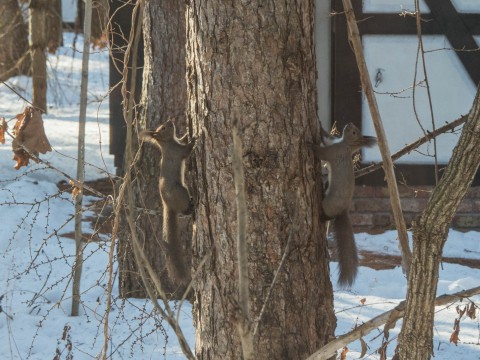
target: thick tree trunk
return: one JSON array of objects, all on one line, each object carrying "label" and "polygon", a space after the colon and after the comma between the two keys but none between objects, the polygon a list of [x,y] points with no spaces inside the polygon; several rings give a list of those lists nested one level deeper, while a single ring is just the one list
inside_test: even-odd
[{"label": "thick tree trunk", "polygon": [[[168,1],[157,0],[145,2],[144,29],[145,58],[141,104],[144,110],[139,117],[139,130],[153,129],[169,118],[176,118],[176,126],[185,132],[186,91],[185,70],[185,3],[181,1]],[[142,155],[134,170],[134,196],[136,205],[139,211],[136,221],[139,235],[144,244],[145,253],[161,278],[165,291],[172,293],[176,291],[175,297],[182,297],[184,289],[171,282],[165,268],[165,257],[162,245],[162,210],[158,184],[159,178],[160,151],[154,146],[147,143],[142,146]],[[125,226],[120,237],[119,257],[120,271],[120,291],[123,297],[146,297],[145,292],[137,270],[129,240],[128,226]],[[189,217],[180,217],[181,238],[186,242],[191,243],[191,221]]]},{"label": "thick tree trunk", "polygon": [[27,74],[30,61],[28,54],[28,46],[27,29],[24,23],[20,8],[17,0],[4,0],[0,2],[0,80],[4,81],[13,76],[21,74]]},{"label": "thick tree trunk", "polygon": [[187,58],[188,116],[198,137],[196,155],[197,206],[193,244],[194,270],[198,272],[195,287],[194,319],[196,330],[196,356],[201,359],[241,359],[240,338],[236,329],[238,314],[237,298],[236,231],[237,226],[232,161],[232,126],[235,121],[242,142],[248,221],[248,263],[250,298],[250,319],[257,320],[290,236],[291,250],[277,279],[254,341],[256,359],[302,359],[330,340],[333,335],[335,322],[324,227],[319,218],[321,197],[320,162],[305,143],[319,141],[320,128],[316,113],[316,76],[313,31],[313,1],[289,2],[271,0],[258,2],[227,2],[220,0],[205,2],[191,0],[187,9]]},{"label": "thick tree trunk", "polygon": [[480,164],[480,92],[478,92],[472,108],[469,114],[458,143],[453,152],[452,157],[438,185],[435,189],[424,211],[413,227],[413,256],[408,281],[408,288],[405,315],[399,339],[398,353],[401,360],[423,360],[431,357],[433,349],[433,332],[434,304],[436,293],[443,247],[447,238],[450,225],[457,208],[471,184]]},{"label": "thick tree trunk", "polygon": [[50,0],[31,0],[29,5],[30,13],[29,33],[30,37],[30,48],[32,67],[32,102],[34,106],[43,111],[46,112],[47,108],[47,80],[46,57],[46,49],[48,44],[47,29],[47,15],[50,5]]}]

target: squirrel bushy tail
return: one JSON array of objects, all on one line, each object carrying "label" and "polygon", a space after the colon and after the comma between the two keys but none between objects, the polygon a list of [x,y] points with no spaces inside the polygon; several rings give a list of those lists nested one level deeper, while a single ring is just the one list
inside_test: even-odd
[{"label": "squirrel bushy tail", "polygon": [[334,237],[337,242],[337,253],[339,264],[339,273],[338,284],[341,286],[351,286],[355,279],[357,273],[358,263],[358,256],[352,226],[346,209],[345,211],[336,216],[333,222],[333,226]]},{"label": "squirrel bushy tail", "polygon": [[166,256],[167,271],[168,271],[170,278],[174,279],[179,284],[188,284],[190,278],[183,260],[184,258],[184,251],[179,234],[177,213],[168,209],[164,204],[163,233],[163,238],[167,247]]}]

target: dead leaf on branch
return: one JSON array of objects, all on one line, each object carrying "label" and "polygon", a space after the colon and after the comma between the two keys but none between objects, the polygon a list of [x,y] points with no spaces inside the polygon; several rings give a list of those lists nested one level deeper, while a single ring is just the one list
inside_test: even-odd
[{"label": "dead leaf on branch", "polygon": [[340,360],[346,360],[346,356],[349,350],[348,347],[344,347],[340,355]]},{"label": "dead leaf on branch", "polygon": [[70,180],[69,183],[72,187],[72,199],[76,199],[78,195],[82,193],[82,189],[81,186],[77,186],[75,182],[72,180]]},{"label": "dead leaf on branch", "polygon": [[452,333],[450,338],[450,342],[452,342],[457,346],[459,340],[460,325],[460,321],[459,319],[455,319],[454,327],[454,331]]},{"label": "dead leaf on branch", "polygon": [[8,126],[4,117],[1,118],[0,131],[0,142],[1,144],[5,144],[5,133],[8,128]]},{"label": "dead leaf on branch", "polygon": [[474,320],[476,317],[476,308],[474,303],[472,301],[469,306],[467,311],[467,315],[470,319]]},{"label": "dead leaf on branch", "polygon": [[[21,166],[28,166],[30,157],[29,152],[36,156],[40,153],[44,154],[52,150],[49,142],[46,136],[40,111],[31,107],[26,107],[23,113],[16,115],[17,120],[14,126],[13,132],[15,136],[12,142],[12,149],[14,153],[13,160],[18,161],[14,168],[18,170]],[[28,149],[28,152],[24,148]]]}]

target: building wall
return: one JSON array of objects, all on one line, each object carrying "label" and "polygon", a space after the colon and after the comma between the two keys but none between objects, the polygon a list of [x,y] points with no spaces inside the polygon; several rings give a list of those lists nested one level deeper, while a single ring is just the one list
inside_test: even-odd
[{"label": "building wall", "polygon": [[[365,186],[356,186],[353,204],[350,213],[355,232],[369,232],[373,233],[395,228],[391,211],[388,190],[386,187]],[[460,205],[455,216],[452,224],[452,228],[465,231],[472,230],[480,230],[480,187],[472,187]],[[410,228],[413,220],[422,212],[425,207],[432,190],[434,186],[421,186],[409,187],[400,185],[399,190],[405,220],[407,224],[407,228]]]}]

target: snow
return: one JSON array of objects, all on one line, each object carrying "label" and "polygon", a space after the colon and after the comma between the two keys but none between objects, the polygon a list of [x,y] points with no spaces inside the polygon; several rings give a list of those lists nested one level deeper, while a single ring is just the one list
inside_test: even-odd
[{"label": "snow", "polygon": [[[81,289],[83,302],[80,316],[71,318],[71,271],[75,246],[73,240],[62,235],[73,231],[73,204],[69,193],[59,193],[55,183],[65,178],[40,164],[32,164],[16,172],[13,168],[10,140],[7,136],[7,143],[0,146],[0,229],[0,241],[0,337],[3,343],[1,359],[53,359],[58,350],[59,359],[97,359],[104,346],[103,330],[107,297],[107,267],[111,241],[105,235],[100,242],[90,242],[85,249]],[[54,151],[41,157],[75,178],[77,145],[81,56],[71,48],[74,36],[66,33],[64,46],[56,55],[49,55],[49,75],[48,114],[44,116],[46,132]],[[109,316],[109,336],[107,353],[111,359],[179,359],[184,358],[172,332],[166,323],[152,316],[154,312],[149,301],[138,299],[121,300],[115,284],[112,295],[112,306]],[[377,271],[361,266],[357,280],[352,288],[347,290],[335,289],[335,308],[338,321],[336,334],[341,334],[393,307],[405,297],[406,281],[400,268]],[[91,54],[86,146],[88,165],[85,170],[87,179],[101,178],[114,171],[112,158],[108,153],[108,52],[98,50]],[[434,346],[436,359],[480,359],[480,321],[462,318],[458,346],[448,343],[456,314],[455,305],[437,307],[434,332]],[[464,266],[444,263],[441,270],[438,294],[451,293],[479,285],[479,270]],[[445,256],[480,259],[480,242],[478,232],[461,233],[451,230],[445,249]],[[395,255],[399,255],[395,232],[390,231],[379,235],[357,234],[356,238],[360,249]],[[0,85],[1,98],[0,113],[9,120],[22,111],[26,103],[5,86]],[[181,325],[191,346],[195,346],[190,304],[184,304],[181,310]],[[382,336],[380,328],[364,338],[369,347],[367,359],[380,359],[375,352],[381,344]],[[18,77],[9,81],[25,98],[30,99],[30,80],[25,77]],[[392,355],[401,324],[400,320],[390,332],[389,359]],[[349,344],[347,359],[357,359],[361,350],[360,341]],[[337,272],[336,263],[331,264],[331,273],[335,280]],[[76,47],[81,50],[82,45],[79,37]],[[480,304],[480,296],[472,299]],[[84,222],[84,229],[88,230],[89,224]],[[87,204],[93,198],[86,197]],[[117,280],[116,267],[113,274]]]}]

